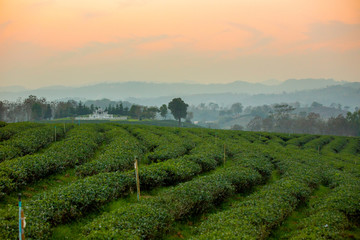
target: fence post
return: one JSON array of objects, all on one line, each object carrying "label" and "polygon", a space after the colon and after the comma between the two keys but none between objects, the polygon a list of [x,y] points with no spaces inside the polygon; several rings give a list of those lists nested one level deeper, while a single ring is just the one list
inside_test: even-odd
[{"label": "fence post", "polygon": [[135,169],[136,182],[137,188],[137,198],[139,202],[140,200],[140,185],[139,180],[138,165],[138,161],[135,156],[135,161],[134,165]]},{"label": "fence post", "polygon": [[225,166],[226,156],[226,144],[224,144],[224,164]]},{"label": "fence post", "polygon": [[56,143],[56,125],[55,127],[55,139],[54,137]]},{"label": "fence post", "polygon": [[21,195],[19,192],[18,196],[19,206],[19,240],[25,240],[25,235],[24,231],[25,225],[25,220],[24,213],[22,207]]}]

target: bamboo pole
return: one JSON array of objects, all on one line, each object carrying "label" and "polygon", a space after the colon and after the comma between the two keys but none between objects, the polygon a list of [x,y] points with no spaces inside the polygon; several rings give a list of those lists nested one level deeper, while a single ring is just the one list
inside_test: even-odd
[{"label": "bamboo pole", "polygon": [[225,166],[226,156],[226,144],[224,144],[224,164]]},{"label": "bamboo pole", "polygon": [[22,208],[21,194],[18,195],[19,207],[19,240],[25,240],[25,235],[24,231],[25,225],[25,221],[24,212]]},{"label": "bamboo pole", "polygon": [[137,191],[137,198],[139,202],[140,200],[140,184],[139,180],[138,165],[138,161],[135,157],[135,164],[134,162],[135,172],[136,179]]}]

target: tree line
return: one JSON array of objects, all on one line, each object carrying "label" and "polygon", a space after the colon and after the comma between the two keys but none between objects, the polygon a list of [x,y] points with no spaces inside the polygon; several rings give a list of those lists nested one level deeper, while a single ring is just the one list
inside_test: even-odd
[{"label": "tree line", "polygon": [[[267,116],[256,116],[247,124],[247,130],[254,131],[279,132],[286,133],[322,134],[348,136],[360,136],[360,111],[358,108],[353,112],[348,112],[346,116],[341,115],[341,114],[336,117],[332,117],[324,121],[318,113],[311,112],[306,115],[304,114],[292,114],[295,108],[287,104],[276,104]],[[232,128],[237,128],[237,125]]]},{"label": "tree line", "polygon": [[[81,101],[78,102],[74,100],[49,102],[44,98],[39,98],[31,94],[28,98],[14,102],[4,101],[0,101],[0,121],[10,122],[31,121],[37,121],[80,116],[92,114],[98,107],[93,104],[87,106]],[[187,104],[183,102],[181,98],[174,98],[168,105],[164,104],[159,108],[154,106],[145,106],[134,104],[129,107],[124,107],[121,102],[113,105],[109,104],[105,109],[109,114],[113,114],[119,116],[127,116],[131,118],[142,120],[143,119],[155,119],[158,113],[164,120],[168,115],[168,110],[170,110],[175,119],[181,122],[181,118],[187,118]]]}]

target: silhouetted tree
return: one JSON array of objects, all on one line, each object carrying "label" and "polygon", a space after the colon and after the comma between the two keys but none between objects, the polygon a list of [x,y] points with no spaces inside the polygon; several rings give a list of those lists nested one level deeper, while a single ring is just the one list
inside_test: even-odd
[{"label": "silhouetted tree", "polygon": [[242,104],[240,103],[236,103],[232,104],[232,105],[230,109],[234,115],[238,115],[242,112],[243,108]]},{"label": "silhouetted tree", "polygon": [[253,119],[248,123],[247,128],[248,129],[251,131],[260,131],[262,127],[262,118],[258,116],[255,116],[257,117],[253,117],[255,118]]},{"label": "silhouetted tree", "polygon": [[192,120],[194,116],[193,112],[187,112],[186,121],[187,123],[191,123],[191,118]]},{"label": "silhouetted tree", "polygon": [[168,105],[168,109],[170,109],[172,114],[176,120],[177,118],[179,122],[179,128],[181,125],[181,118],[186,118],[187,112],[187,110],[188,104],[187,104],[180,98],[174,98]]},{"label": "silhouetted tree", "polygon": [[236,124],[233,125],[233,127],[232,125],[230,129],[233,130],[242,130],[245,128],[243,126]]},{"label": "silhouetted tree", "polygon": [[46,108],[44,115],[44,118],[48,120],[50,120],[52,117],[52,110],[50,104],[48,104],[47,103]]},{"label": "silhouetted tree", "polygon": [[165,119],[167,115],[168,111],[168,109],[166,105],[167,104],[163,104],[160,108],[160,115]]}]

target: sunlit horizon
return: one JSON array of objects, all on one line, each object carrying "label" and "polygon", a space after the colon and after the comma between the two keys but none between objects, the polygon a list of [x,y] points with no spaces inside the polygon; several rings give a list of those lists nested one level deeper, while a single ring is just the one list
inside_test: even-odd
[{"label": "sunlit horizon", "polygon": [[179,82],[208,84],[215,83],[228,83],[236,81],[255,82],[263,82],[272,79],[283,81],[290,79],[315,78],[329,78],[339,81],[360,82],[358,66],[360,59],[360,2],[355,0],[309,1],[262,0],[252,1],[240,1],[228,0],[220,2],[212,1],[118,0],[97,1],[43,0],[32,1],[20,0],[8,1],[0,0],[0,86],[22,86],[31,89],[55,85],[70,86],[91,85],[104,82],[127,82],[132,81],[166,83]]}]

